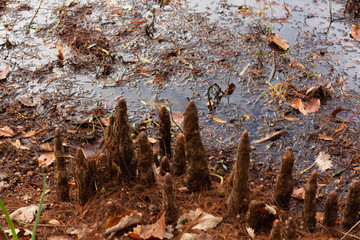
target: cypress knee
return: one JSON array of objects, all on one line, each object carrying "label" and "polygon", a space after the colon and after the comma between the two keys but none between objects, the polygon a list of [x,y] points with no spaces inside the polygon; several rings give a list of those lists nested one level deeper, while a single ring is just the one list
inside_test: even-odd
[{"label": "cypress knee", "polygon": [[293,192],[294,184],[292,176],[292,170],[294,162],[294,158],[292,148],[288,147],[282,157],[282,159],[280,167],[280,172],[276,179],[275,192],[274,197],[279,206],[285,209],[289,209],[289,202],[291,198],[291,196]]},{"label": "cypress knee", "polygon": [[148,139],[147,135],[144,131],[139,134],[139,138],[138,169],[138,178],[140,182],[146,185],[153,185],[155,182],[155,178],[152,166],[153,164],[153,152],[151,144]]},{"label": "cypress knee", "polygon": [[160,162],[160,174],[163,176],[167,173],[171,172],[170,171],[170,162],[168,158],[169,157],[164,156],[164,158],[163,156]]},{"label": "cypress knee", "polygon": [[[132,141],[130,137],[130,127],[128,121],[127,109],[126,102],[124,98],[120,98],[117,105],[115,109],[115,116],[110,118],[110,123],[108,127],[106,132],[107,136],[106,137],[104,149],[104,153],[109,157],[109,161],[116,163],[120,167],[122,180],[133,179],[136,175],[136,162],[134,158],[134,154],[133,150]],[[115,170],[111,172],[115,175]]]},{"label": "cypress knee", "polygon": [[281,224],[279,220],[277,219],[276,219],[273,224],[273,227],[270,233],[269,239],[272,240],[281,240]]},{"label": "cypress knee", "polygon": [[331,227],[333,227],[336,225],[338,209],[338,196],[337,192],[333,191],[331,191],[328,196],[325,202],[324,215],[324,225]]},{"label": "cypress knee", "polygon": [[358,213],[360,210],[360,181],[358,180],[354,180],[350,185],[347,196],[345,208],[343,216],[341,220],[341,226],[345,229],[349,229],[353,226],[355,225],[358,220]]},{"label": "cypress knee", "polygon": [[199,130],[198,115],[198,111],[194,101],[191,100],[186,107],[184,114],[184,119],[183,130],[185,137],[185,151],[186,159],[189,165],[186,171],[186,184],[187,188],[191,191],[197,191],[206,190],[211,188],[211,179],[207,161],[205,157],[205,150],[201,138]]},{"label": "cypress knee", "polygon": [[238,146],[237,156],[233,171],[232,188],[227,200],[227,206],[229,213],[235,214],[244,211],[248,208],[249,203],[251,199],[251,195],[248,183],[248,172],[250,160],[250,152],[251,150],[249,140],[248,132],[244,131],[241,136]]},{"label": "cypress knee", "polygon": [[316,200],[317,186],[318,188],[317,181],[318,173],[317,171],[313,171],[310,176],[309,180],[305,186],[305,195],[303,213],[303,219],[305,223],[305,225],[308,229],[311,232],[315,230],[316,224],[316,213],[317,209]]},{"label": "cypress knee", "polygon": [[165,216],[166,222],[170,222],[174,220],[176,218],[177,210],[174,203],[174,196],[173,191],[172,178],[170,174],[168,173],[166,173],[164,180],[163,200],[163,204],[165,212]]},{"label": "cypress knee", "polygon": [[103,153],[102,153],[97,157],[96,162],[96,183],[98,188],[103,186],[108,183],[111,182],[112,178],[111,177],[111,167],[110,162],[107,156]]},{"label": "cypress knee", "polygon": [[74,176],[76,185],[76,199],[79,204],[79,205],[83,206],[87,202],[91,195],[91,186],[92,184],[90,180],[90,172],[86,157],[84,153],[82,148],[78,148],[76,152],[75,159],[75,163],[76,163]]},{"label": "cypress knee", "polygon": [[66,165],[66,161],[64,151],[61,134],[59,128],[56,128],[55,131],[54,141],[55,153],[55,177],[56,187],[57,197],[58,201],[63,202],[70,201],[69,191],[69,187],[67,178]]},{"label": "cypress knee", "polygon": [[286,219],[285,226],[286,224],[285,229],[286,239],[295,239],[297,238],[297,234],[296,229],[297,229],[297,225],[295,221],[292,217],[289,217],[287,221]]},{"label": "cypress knee", "polygon": [[174,153],[173,160],[172,168],[171,168],[173,176],[179,176],[185,173],[186,169],[186,165],[185,148],[185,138],[183,134],[181,133],[179,133],[176,138],[175,141]]},{"label": "cypress knee", "polygon": [[170,116],[165,106],[163,104],[160,108],[159,115],[159,135],[160,135],[159,139],[160,155],[162,156],[166,156],[171,159],[171,125]]}]

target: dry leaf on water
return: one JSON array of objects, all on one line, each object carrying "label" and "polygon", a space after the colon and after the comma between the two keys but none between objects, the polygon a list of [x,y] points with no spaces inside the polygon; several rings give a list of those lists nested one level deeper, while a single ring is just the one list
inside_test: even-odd
[{"label": "dry leaf on water", "polygon": [[318,156],[315,160],[316,165],[317,165],[319,170],[322,171],[326,171],[328,169],[332,168],[333,166],[332,162],[330,158],[330,155],[324,152],[320,152]]},{"label": "dry leaf on water", "polygon": [[225,121],[212,115],[210,115],[213,119],[214,120],[219,123],[227,123],[227,121]]},{"label": "dry leaf on water", "polygon": [[294,108],[300,111],[302,114],[307,115],[308,113],[317,112],[320,108],[320,99],[314,99],[316,98],[311,99],[307,102],[303,103],[303,101],[299,98],[295,98],[292,104],[290,105]]},{"label": "dry leaf on water", "polygon": [[183,122],[184,118],[183,114],[179,112],[172,112],[171,119],[172,117],[172,120],[176,123],[171,122],[171,126],[175,127],[176,126],[175,123],[179,126],[181,126],[182,122]]},{"label": "dry leaf on water", "polygon": [[13,130],[9,127],[7,125],[6,127],[0,128],[0,137],[12,137],[14,134]]},{"label": "dry leaf on water", "polygon": [[2,80],[6,79],[10,71],[9,67],[4,67],[6,68],[0,69],[0,80]]},{"label": "dry leaf on water", "polygon": [[288,50],[289,46],[287,43],[287,41],[283,39],[277,34],[274,34],[269,37],[269,42],[272,43],[273,43],[283,50],[285,51]]},{"label": "dry leaf on water", "polygon": [[353,24],[351,27],[350,32],[350,36],[355,39],[355,40],[360,41],[360,24]]}]

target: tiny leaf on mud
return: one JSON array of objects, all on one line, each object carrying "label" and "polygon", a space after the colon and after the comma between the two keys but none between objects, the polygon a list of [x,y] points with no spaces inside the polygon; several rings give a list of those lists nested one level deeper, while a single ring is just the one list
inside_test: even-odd
[{"label": "tiny leaf on mud", "polygon": [[12,137],[14,134],[13,130],[9,127],[7,125],[6,127],[0,128],[0,137]]},{"label": "tiny leaf on mud", "polygon": [[333,166],[332,162],[330,158],[330,155],[324,152],[320,152],[318,156],[315,160],[316,165],[317,165],[319,170],[322,171],[326,171],[328,169],[332,168]]},{"label": "tiny leaf on mud", "polygon": [[318,138],[326,141],[333,141],[335,140],[331,137],[324,135],[320,134],[319,133]]},{"label": "tiny leaf on mud", "polygon": [[6,79],[10,71],[9,67],[4,67],[6,68],[0,69],[0,80],[2,80]]},{"label": "tiny leaf on mud", "polygon": [[49,166],[53,163],[55,159],[55,155],[54,152],[47,152],[49,153],[45,153],[40,156],[37,160],[38,161],[38,165],[40,166],[44,165]]},{"label": "tiny leaf on mud", "polygon": [[305,197],[305,192],[304,188],[297,188],[299,189],[294,189],[294,190],[291,196],[296,199],[303,200]]},{"label": "tiny leaf on mud", "polygon": [[219,123],[227,123],[227,121],[225,121],[212,115],[210,115],[213,119],[214,120]]},{"label": "tiny leaf on mud", "polygon": [[20,103],[24,105],[24,106],[33,107],[37,105],[37,102],[36,102],[32,99],[28,97],[22,97],[20,98],[19,99]]},{"label": "tiny leaf on mud", "polygon": [[63,48],[60,44],[56,43],[55,42],[55,46],[58,51],[59,55],[58,53],[58,58],[62,61],[64,61],[66,54],[63,49]]},{"label": "tiny leaf on mud", "polygon": [[255,239],[255,230],[254,229],[250,227],[246,227],[246,230],[249,235],[251,238],[251,239]]},{"label": "tiny leaf on mud", "polygon": [[353,24],[351,27],[350,32],[350,36],[355,39],[355,40],[360,41],[360,24]]}]

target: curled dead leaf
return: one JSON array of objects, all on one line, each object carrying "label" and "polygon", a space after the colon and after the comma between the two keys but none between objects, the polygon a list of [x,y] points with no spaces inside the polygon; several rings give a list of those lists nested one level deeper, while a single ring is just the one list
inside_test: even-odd
[{"label": "curled dead leaf", "polygon": [[0,137],[12,137],[14,134],[13,130],[9,127],[8,126],[4,126],[6,127],[0,128]]},{"label": "curled dead leaf", "polygon": [[289,49],[289,45],[288,45],[286,40],[282,39],[278,34],[272,34],[269,38],[269,40],[270,44],[274,44],[280,48],[285,51]]},{"label": "curled dead leaf", "polygon": [[360,41],[360,24],[353,24],[351,27],[350,32],[350,36],[355,39],[355,40]]},{"label": "curled dead leaf", "polygon": [[225,121],[212,115],[210,115],[213,119],[214,120],[219,123],[227,123],[227,121]]}]

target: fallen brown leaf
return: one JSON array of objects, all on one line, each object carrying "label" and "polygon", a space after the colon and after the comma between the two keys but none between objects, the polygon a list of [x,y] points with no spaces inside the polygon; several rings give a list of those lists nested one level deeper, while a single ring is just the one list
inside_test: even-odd
[{"label": "fallen brown leaf", "polygon": [[360,24],[353,24],[351,27],[350,32],[350,36],[355,39],[355,40],[360,41]]},{"label": "fallen brown leaf", "polygon": [[289,49],[289,45],[288,45],[286,40],[282,39],[278,34],[274,34],[269,37],[270,44],[271,43],[273,43],[283,50],[285,51]]},{"label": "fallen brown leaf", "polygon": [[14,134],[13,130],[9,127],[8,126],[4,126],[6,127],[0,128],[0,137],[12,137]]},{"label": "fallen brown leaf", "polygon": [[10,71],[9,67],[4,67],[6,68],[0,69],[0,80],[2,80],[6,79]]}]

